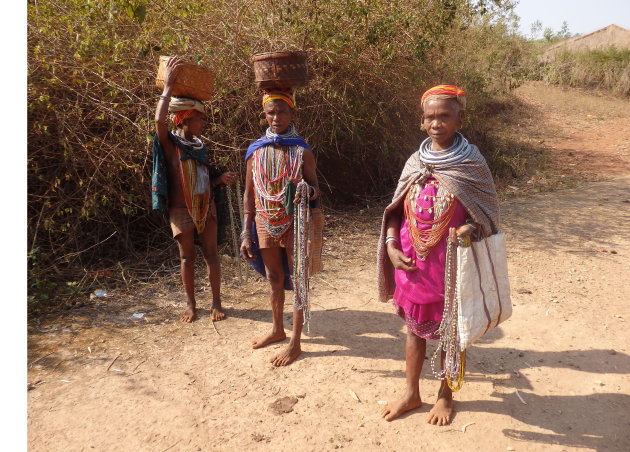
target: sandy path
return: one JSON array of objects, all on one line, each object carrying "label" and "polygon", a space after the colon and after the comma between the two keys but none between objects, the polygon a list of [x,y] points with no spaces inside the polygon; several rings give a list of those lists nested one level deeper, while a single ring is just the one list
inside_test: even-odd
[{"label": "sandy path", "polygon": [[[404,388],[404,327],[390,305],[375,301],[374,253],[380,221],[380,208],[357,212],[354,217],[329,212],[325,272],[313,278],[313,318],[310,332],[303,337],[304,356],[288,368],[274,368],[266,361],[280,346],[251,351],[250,340],[270,328],[270,315],[264,282],[251,283],[244,291],[226,264],[225,302],[229,318],[212,326],[207,308],[193,325],[178,322],[183,292],[179,285],[140,288],[133,294],[116,293],[56,318],[43,318],[29,324],[28,382],[35,388],[28,392],[28,446],[31,451],[104,450],[275,450],[329,450],[336,449],[382,451],[443,450],[630,450],[630,363],[627,301],[630,297],[630,170],[615,179],[561,191],[513,199],[502,204],[502,222],[508,238],[513,317],[469,350],[465,386],[456,395],[456,414],[450,427],[432,427],[423,421],[435,399],[438,383],[430,375],[429,359],[425,363],[421,385],[424,406],[389,424],[379,417],[380,402],[399,396]],[[628,134],[612,127],[630,116],[600,116],[596,128],[579,127],[585,146],[575,139],[569,152],[587,155],[596,131],[608,126],[607,135],[622,163],[627,161]],[[577,112],[562,114],[562,103],[547,102],[541,111],[551,122]],[[548,141],[550,149],[563,149],[570,128],[558,121],[559,134]],[[522,91],[523,97],[534,103],[547,98],[540,87]],[[284,397],[285,412],[270,406]],[[131,319],[133,312],[145,312],[142,320]],[[290,327],[290,308],[285,309],[286,327]]]}]

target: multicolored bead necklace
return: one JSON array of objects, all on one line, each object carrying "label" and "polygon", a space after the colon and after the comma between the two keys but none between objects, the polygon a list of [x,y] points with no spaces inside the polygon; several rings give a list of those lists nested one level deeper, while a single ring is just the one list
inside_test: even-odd
[{"label": "multicolored bead necklace", "polygon": [[290,227],[292,219],[291,215],[287,215],[283,206],[287,184],[290,180],[296,182],[301,179],[302,161],[304,148],[297,146],[287,146],[277,147],[272,144],[258,149],[253,156],[252,170],[256,196],[255,195],[256,212],[268,232],[275,238],[279,237]]}]

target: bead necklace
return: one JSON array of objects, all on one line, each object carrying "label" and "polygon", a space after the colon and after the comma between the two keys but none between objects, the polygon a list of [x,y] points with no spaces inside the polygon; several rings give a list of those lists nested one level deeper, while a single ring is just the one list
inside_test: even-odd
[{"label": "bead necklace", "polygon": [[276,238],[282,235],[291,226],[291,216],[287,215],[283,206],[287,184],[289,180],[295,181],[301,179],[303,148],[299,146],[285,146],[277,149],[273,144],[259,148],[253,156],[252,169],[253,180],[256,194],[255,198],[256,212],[267,231]]},{"label": "bead necklace", "polygon": [[[428,208],[418,207],[418,212],[422,212],[424,208],[428,213],[439,212],[437,211],[443,212],[445,207],[447,206],[450,201],[455,195],[447,193],[445,189],[440,185],[438,187],[438,192],[435,196],[426,194],[421,195],[424,200],[433,200],[435,206]],[[421,190],[419,184],[414,184],[410,190],[415,202],[417,200]],[[429,183],[425,185],[439,185],[434,183]]]},{"label": "bead necklace", "polygon": [[[415,250],[418,257],[421,261],[424,261],[433,248],[440,242],[446,232],[457,207],[457,200],[453,195],[447,194],[440,196],[438,192],[439,203],[428,209],[428,213],[433,213],[435,208],[437,214],[438,210],[444,212],[432,220],[424,220],[416,214],[417,200],[420,190],[419,186],[416,183],[408,192],[404,202],[404,213],[409,225],[409,228]],[[418,229],[418,223],[432,226],[427,229]]]}]

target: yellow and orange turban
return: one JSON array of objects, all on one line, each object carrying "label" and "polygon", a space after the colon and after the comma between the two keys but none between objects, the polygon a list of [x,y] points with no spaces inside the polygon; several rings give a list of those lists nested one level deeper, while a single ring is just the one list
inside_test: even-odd
[{"label": "yellow and orange turban", "polygon": [[423,95],[421,99],[421,106],[424,111],[425,101],[433,99],[445,99],[452,98],[456,100],[461,106],[464,111],[466,107],[466,93],[460,88],[456,86],[452,85],[437,85],[427,90]]},{"label": "yellow and orange turban", "polygon": [[291,109],[295,109],[295,100],[294,95],[292,91],[276,90],[271,91],[265,91],[263,95],[262,105],[264,109],[267,102],[275,100],[281,100],[287,103]]}]

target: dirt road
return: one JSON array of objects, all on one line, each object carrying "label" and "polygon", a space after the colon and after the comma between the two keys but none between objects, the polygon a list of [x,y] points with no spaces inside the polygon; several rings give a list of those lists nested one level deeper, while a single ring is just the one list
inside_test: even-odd
[{"label": "dirt road", "polygon": [[[224,301],[229,319],[211,324],[208,303],[200,296],[200,319],[191,325],[178,322],[184,293],[175,276],[166,284],[142,287],[131,293],[116,292],[56,317],[38,319],[29,324],[28,383],[28,446],[31,451],[105,450],[189,451],[218,450],[324,451],[338,449],[369,451],[465,450],[494,451],[630,450],[630,342],[628,301],[630,294],[630,109],[628,102],[530,85],[519,89],[519,95],[537,109],[538,115],[522,127],[554,154],[549,172],[511,189],[515,194],[562,177],[576,179],[576,188],[512,198],[502,203],[501,222],[507,234],[513,317],[469,349],[465,385],[456,395],[456,412],[452,424],[443,428],[425,424],[425,417],[436,398],[438,383],[430,375],[430,360],[426,360],[421,385],[424,406],[388,424],[379,417],[380,403],[400,395],[404,387],[404,325],[389,305],[375,301],[375,251],[382,209],[375,207],[350,216],[329,211],[325,255],[327,270],[313,278],[313,315],[310,332],[304,335],[302,357],[288,368],[273,368],[267,360],[281,345],[252,351],[249,340],[269,329],[271,317],[265,284],[261,280],[242,289],[229,262],[224,265]],[[286,305],[286,327],[290,328],[290,302]],[[141,319],[132,318],[133,313],[145,313]],[[580,179],[599,180],[584,185]]]}]

